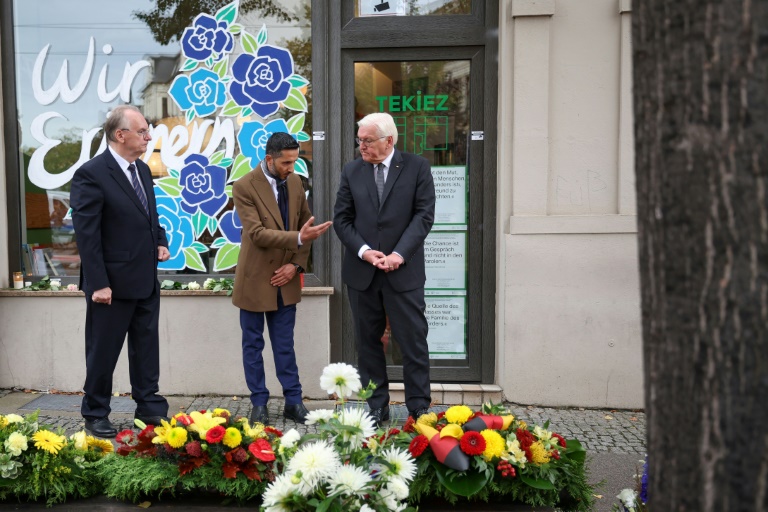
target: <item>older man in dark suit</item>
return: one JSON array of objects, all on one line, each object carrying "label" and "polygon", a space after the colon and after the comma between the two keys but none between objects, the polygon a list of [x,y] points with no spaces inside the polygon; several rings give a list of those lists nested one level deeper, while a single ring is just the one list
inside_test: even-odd
[{"label": "older man in dark suit", "polygon": [[363,383],[374,382],[378,387],[368,401],[372,416],[379,424],[389,419],[389,397],[386,360],[381,341],[389,317],[393,338],[399,343],[402,354],[406,404],[410,415],[416,418],[425,413],[430,405],[429,355],[427,342],[428,326],[425,316],[424,284],[426,280],[424,254],[424,241],[434,222],[435,192],[430,166],[427,160],[419,156],[401,152],[395,148],[398,138],[397,128],[391,116],[385,113],[373,113],[358,121],[358,140],[361,157],[346,165],[342,172],[334,210],[334,229],[346,249],[342,269],[342,278],[347,285],[357,340],[358,366]]},{"label": "older man in dark suit", "polygon": [[107,150],[85,163],[74,174],[71,187],[71,208],[81,262],[80,286],[86,296],[86,376],[81,411],[87,429],[98,437],[116,437],[117,430],[109,419],[113,373],[127,333],[131,394],[136,403],[135,417],[145,423],[157,425],[167,415],[168,403],[159,392],[159,284],[157,278],[157,262],[169,259],[165,231],[159,224],[150,169],[139,157],[145,153],[150,136],[148,124],[138,108],[123,104],[113,109],[104,126],[104,133],[108,140]]},{"label": "older man in dark suit", "polygon": [[267,404],[270,394],[266,386],[263,359],[265,318],[268,327],[277,376],[285,398],[284,417],[304,424],[308,412],[302,401],[302,391],[294,348],[294,330],[297,304],[301,299],[300,274],[307,263],[311,242],[330,228],[331,221],[315,226],[300,178],[294,174],[294,165],[299,157],[299,144],[289,133],[275,132],[266,142],[266,155],[256,168],[235,182],[233,189],[233,199],[243,227],[241,248],[237,264],[232,303],[240,309],[243,359],[246,382],[251,393],[252,409],[249,420],[265,424],[269,422]]}]

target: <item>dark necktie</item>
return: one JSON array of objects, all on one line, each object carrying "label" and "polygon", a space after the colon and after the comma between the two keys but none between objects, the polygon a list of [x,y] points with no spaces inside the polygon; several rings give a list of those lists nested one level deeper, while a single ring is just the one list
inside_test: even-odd
[{"label": "dark necktie", "polygon": [[383,164],[378,164],[374,166],[376,172],[375,176],[376,186],[378,194],[379,202],[381,202],[382,197],[384,189],[385,181],[384,175]]},{"label": "dark necktie", "polygon": [[131,180],[133,188],[143,206],[146,213],[149,216],[148,202],[145,194],[139,182],[137,172],[135,165],[132,162],[128,167],[131,176]]},{"label": "dark necktie", "polygon": [[286,179],[281,181],[277,181],[278,197],[278,204],[283,222],[285,231],[289,229],[288,224],[288,215],[287,194],[287,190]]}]

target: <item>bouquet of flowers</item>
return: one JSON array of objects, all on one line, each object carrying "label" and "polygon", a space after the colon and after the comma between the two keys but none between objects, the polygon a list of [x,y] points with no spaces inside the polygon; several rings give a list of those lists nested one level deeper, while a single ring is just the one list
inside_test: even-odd
[{"label": "bouquet of flowers", "polygon": [[283,434],[277,429],[257,423],[251,426],[246,418],[233,418],[225,408],[211,411],[195,411],[189,414],[180,413],[158,426],[147,426],[137,421],[137,425],[142,429],[138,434],[131,430],[124,430],[116,437],[118,457],[113,457],[100,463],[100,474],[105,482],[105,494],[111,497],[136,501],[147,495],[175,494],[176,490],[214,491],[243,501],[260,496],[266,486],[274,477],[275,448]]},{"label": "bouquet of flowers", "polygon": [[343,363],[334,363],[324,369],[320,379],[321,387],[330,394],[336,394],[341,400],[336,410],[315,410],[308,413],[307,424],[316,425],[317,433],[301,435],[295,430],[289,430],[281,440],[277,449],[282,469],[273,482],[268,485],[263,497],[263,511],[270,512],[323,510],[341,512],[351,510],[364,512],[413,510],[406,503],[409,493],[409,483],[416,474],[416,465],[405,447],[397,446],[395,439],[401,432],[395,428],[385,432],[377,430],[373,418],[360,406],[347,406],[344,400],[356,392],[361,399],[369,397],[374,388],[372,383],[363,390],[357,371],[351,366]]},{"label": "bouquet of flowers", "polygon": [[638,461],[643,464],[642,476],[639,470],[635,475],[637,489],[624,488],[616,497],[620,502],[611,508],[615,512],[648,512],[648,508],[647,504],[648,500],[648,464],[647,459]]},{"label": "bouquet of flowers", "polygon": [[400,437],[417,462],[418,473],[411,488],[411,498],[417,500],[424,495],[437,495],[454,504],[460,497],[487,500],[492,497],[510,499],[536,506],[554,506],[567,504],[569,509],[590,510],[593,501],[592,488],[587,484],[584,464],[586,452],[577,440],[569,439],[549,430],[548,422],[543,426],[532,426],[510,414],[503,406],[486,402],[478,413],[463,404],[451,407],[443,413],[423,415],[415,421],[409,418]]},{"label": "bouquet of flowers", "polygon": [[92,437],[81,431],[68,438],[63,435],[63,430],[53,431],[38,423],[38,411],[25,417],[14,414],[0,415],[0,501],[10,497],[29,500],[45,499],[48,506],[63,502],[69,497],[84,498],[101,492],[100,481],[94,477],[96,462],[114,449],[111,442]]}]

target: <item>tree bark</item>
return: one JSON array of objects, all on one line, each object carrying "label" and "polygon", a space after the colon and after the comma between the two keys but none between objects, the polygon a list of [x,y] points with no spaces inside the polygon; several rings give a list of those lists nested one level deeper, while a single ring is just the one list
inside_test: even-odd
[{"label": "tree bark", "polygon": [[764,0],[635,0],[633,18],[634,98],[636,146],[636,166],[649,470],[649,511],[725,512],[768,510],[768,3]]}]

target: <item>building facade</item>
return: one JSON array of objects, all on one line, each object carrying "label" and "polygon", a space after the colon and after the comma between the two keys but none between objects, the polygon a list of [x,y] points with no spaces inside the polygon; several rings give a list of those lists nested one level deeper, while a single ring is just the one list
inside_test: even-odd
[{"label": "building facade", "polygon": [[[151,166],[164,226],[171,233],[172,259],[161,266],[162,279],[186,282],[231,276],[239,247],[239,219],[231,201],[231,184],[263,157],[263,142],[271,131],[288,131],[302,143],[298,169],[317,219],[331,219],[341,166],[356,156],[356,120],[369,112],[389,111],[399,127],[399,150],[420,154],[431,161],[438,196],[435,224],[427,242],[427,310],[434,399],[448,403],[482,397],[530,404],[634,408],[643,407],[642,365],[631,95],[630,0],[403,0],[386,2],[362,0],[277,2],[278,10],[241,12],[238,3],[221,3],[213,13],[194,9],[196,1],[178,2],[193,10],[162,13],[149,0],[126,7],[116,1],[86,15],[54,11],[42,2],[17,0],[3,4],[0,67],[15,80],[2,83],[0,162],[0,239],[9,241],[0,255],[0,286],[10,287],[13,271],[34,282],[44,275],[76,283],[80,265],[68,210],[68,183],[77,166],[105,146],[98,128],[115,104],[137,103],[152,125],[153,141],[144,158]],[[82,327],[85,305],[81,295],[64,292],[0,291],[0,386],[77,391],[82,384]],[[243,393],[236,308],[221,294],[178,291],[163,296],[161,338],[165,340],[160,386],[171,393]],[[326,363],[356,359],[345,289],[341,281],[341,245],[333,233],[315,242],[297,324],[297,350],[308,397],[321,398],[322,390],[311,386]],[[397,341],[385,333],[382,342],[394,381],[403,376]],[[115,389],[128,389],[127,373],[117,373]]]}]

